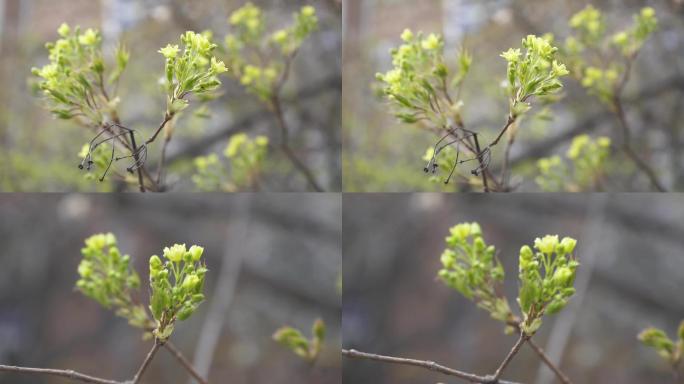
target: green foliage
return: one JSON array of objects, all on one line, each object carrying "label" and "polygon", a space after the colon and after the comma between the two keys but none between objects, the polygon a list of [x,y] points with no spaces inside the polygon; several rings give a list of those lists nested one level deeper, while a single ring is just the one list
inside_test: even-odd
[{"label": "green foliage", "polygon": [[555,58],[558,48],[552,45],[552,36],[539,37],[529,34],[522,42],[524,53],[519,49],[510,49],[500,55],[508,62],[507,74],[510,112],[511,118],[516,118],[531,108],[528,99],[532,97],[546,97],[559,92],[562,88],[561,78],[569,73],[564,64],[559,63]]},{"label": "green foliage", "polygon": [[282,327],[273,334],[273,340],[286,347],[298,356],[307,361],[312,363],[316,360],[320,353],[321,347],[325,339],[326,329],[325,323],[321,319],[317,319],[312,326],[312,339],[306,339],[301,332],[297,329],[287,326]]},{"label": "green foliage", "polygon": [[113,112],[119,101],[118,97],[110,99],[105,89],[104,78],[105,73],[110,72],[109,78],[111,83],[117,81],[128,63],[128,52],[121,46],[116,53],[116,64],[113,70],[108,69],[103,58],[101,33],[93,28],[83,31],[78,27],[72,29],[68,24],[62,24],[58,31],[61,38],[54,42],[45,44],[49,54],[50,63],[39,69],[34,67],[31,72],[39,78],[38,86],[45,96],[47,107],[55,116],[61,119],[78,118],[87,124],[100,125],[104,122],[104,114]]},{"label": "green foliage", "polygon": [[195,158],[194,162],[197,173],[192,178],[197,188],[204,191],[218,190],[235,191],[250,189],[257,189],[267,155],[269,140],[264,136],[257,136],[251,140],[244,132],[232,136],[223,152],[224,157],[230,161],[230,177],[227,173],[217,154],[211,154]]},{"label": "green foliage", "polygon": [[120,254],[115,236],[110,233],[93,235],[85,240],[85,246],[81,251],[83,258],[78,267],[78,273],[80,277],[76,284],[77,289],[87,296],[95,300],[107,309],[115,309],[117,315],[126,318],[132,326],[143,328],[149,326],[149,320],[144,307],[133,300],[132,293],[140,287],[140,279],[136,272],[130,267],[130,256]]},{"label": "green foliage", "polygon": [[461,85],[472,63],[472,58],[465,50],[458,56],[458,70],[455,75],[450,74],[444,59],[444,42],[442,36],[434,33],[424,37],[422,32],[415,34],[410,30],[406,29],[401,36],[404,43],[397,48],[391,50],[393,69],[383,74],[379,72],[376,76],[377,80],[381,82],[382,91],[394,109],[397,118],[406,123],[413,123],[424,121],[439,127],[447,127],[449,116],[454,116],[457,122],[461,121],[461,112],[462,102],[458,101],[454,102],[448,92],[448,87],[457,87]]},{"label": "green foliage", "polygon": [[184,98],[191,93],[201,95],[217,90],[221,83],[217,76],[227,71],[225,64],[214,57],[213,52],[217,46],[210,41],[210,34],[199,34],[188,30],[180,37],[182,49],[177,45],[168,45],[158,51],[165,57],[165,79],[167,95],[167,116],[172,116],[186,108],[189,102]]},{"label": "green foliage", "polygon": [[249,2],[242,7],[233,12],[227,20],[233,30],[225,38],[226,61],[230,69],[229,73],[237,79],[248,91],[266,102],[270,102],[279,90],[289,71],[290,62],[302,44],[310,34],[318,28],[318,20],[314,6],[303,6],[299,12],[293,14],[293,23],[288,27],[269,33],[265,16],[260,8]]},{"label": "green foliage", "polygon": [[80,278],[76,284],[77,289],[87,296],[94,299],[107,309],[114,308],[117,315],[126,318],[131,325],[145,330],[145,336],[153,335],[160,340],[167,340],[173,331],[176,320],[185,320],[190,317],[204,299],[203,288],[207,270],[201,259],[204,248],[194,245],[188,251],[183,244],[164,248],[165,263],[155,254],[149,259],[151,296],[149,308],[154,318],[151,318],[143,305],[133,299],[133,292],[140,288],[140,278],[130,266],[130,255],[122,256],[117,246],[116,239],[112,233],[93,235],[85,240],[85,247],[81,250],[83,258],[78,267]]},{"label": "green foliage", "polygon": [[154,334],[157,338],[163,340],[167,339],[173,331],[176,320],[185,320],[191,316],[204,299],[203,290],[207,269],[201,259],[204,248],[194,245],[187,250],[185,244],[176,244],[171,247],[166,247],[163,252],[164,262],[157,255],[153,255],[149,260],[151,293],[150,302],[150,310],[157,324]]},{"label": "green foliage", "polygon": [[657,28],[658,24],[654,9],[649,7],[642,8],[639,14],[635,15],[633,25],[610,35],[606,33],[606,25],[605,16],[593,6],[589,5],[570,19],[570,26],[576,34],[566,39],[563,53],[569,63],[573,76],[579,79],[584,87],[603,101],[608,104],[612,103],[629,67],[638,54],[644,44]]},{"label": "green foliage", "polygon": [[593,141],[588,135],[584,134],[575,137],[566,153],[567,161],[563,162],[559,155],[538,159],[537,164],[540,175],[534,179],[542,190],[549,192],[565,191],[572,192],[584,191],[600,187],[601,181],[605,173],[610,154],[611,140],[607,137],[599,137]]},{"label": "green foliage", "polygon": [[518,299],[519,306],[523,314],[523,321],[520,328],[527,334],[532,336],[541,325],[543,314],[555,314],[566,306],[568,300],[575,292],[573,285],[578,264],[573,255],[577,240],[567,237],[559,241],[557,235],[546,235],[545,237],[535,239],[534,246],[536,252],[526,245],[521,248],[519,258],[519,275],[520,283]]},{"label": "green foliage", "polygon": [[638,335],[638,339],[645,345],[652,348],[664,359],[676,369],[684,355],[684,321],[682,321],[678,327],[677,338],[676,342],[670,339],[665,332],[659,329],[651,327],[645,329]]},{"label": "green foliage", "polygon": [[447,247],[441,255],[441,262],[443,267],[438,274],[439,278],[448,286],[456,290],[468,299],[472,300],[481,308],[489,312],[492,318],[505,322],[511,318],[511,312],[507,299],[497,293],[497,288],[504,280],[504,268],[496,257],[496,250],[494,246],[488,246],[483,239],[479,223],[462,223],[450,228],[450,234],[446,239]]},{"label": "green foliage", "polygon": [[496,247],[485,244],[480,226],[476,223],[461,223],[451,228],[449,236],[445,239],[447,247],[441,255],[442,268],[437,275],[443,282],[477,304],[481,308],[489,312],[492,317],[506,324],[508,333],[518,326],[527,335],[533,335],[541,325],[543,315],[557,313],[567,304],[567,300],[574,294],[573,286],[576,268],[579,264],[572,255],[576,244],[574,239],[566,237],[559,242],[557,234],[535,239],[536,254],[528,245],[521,248],[519,262],[519,293],[517,301],[522,312],[522,320],[514,315],[505,296],[499,292],[504,279],[504,270],[496,255]]}]

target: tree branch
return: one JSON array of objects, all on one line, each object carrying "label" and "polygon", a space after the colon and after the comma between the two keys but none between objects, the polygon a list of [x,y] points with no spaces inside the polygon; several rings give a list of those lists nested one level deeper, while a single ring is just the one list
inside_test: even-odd
[{"label": "tree branch", "polygon": [[24,374],[31,374],[46,375],[62,377],[76,381],[87,383],[104,384],[123,384],[121,382],[99,378],[91,376],[71,370],[50,369],[36,368],[20,367],[14,366],[0,365],[0,371],[10,372]]},{"label": "tree branch", "polygon": [[534,350],[548,368],[552,370],[559,380],[564,384],[572,384],[571,380],[551,361],[542,348],[538,345],[530,338],[528,341],[528,345]]},{"label": "tree branch", "polygon": [[171,342],[167,341],[163,346],[169,351],[197,382],[201,384],[208,384],[207,380],[206,380],[197,372],[193,366]]},{"label": "tree branch", "polygon": [[513,358],[519,351],[522,346],[530,337],[525,334],[525,333],[521,331],[518,341],[515,344],[504,360],[502,362],[496,371],[493,377],[493,382],[497,382],[500,377],[507,366]]},{"label": "tree branch", "polygon": [[449,376],[453,376],[467,381],[472,383],[489,384],[518,384],[518,383],[502,380],[489,376],[481,376],[453,369],[436,363],[432,361],[428,361],[405,358],[400,358],[361,352],[352,349],[350,350],[342,349],[342,355],[349,358],[364,359],[372,360],[392,364],[415,366],[438,372]]},{"label": "tree branch", "polygon": [[324,190],[316,180],[310,168],[297,157],[289,145],[289,130],[284,118],[281,105],[280,98],[276,95],[271,98],[271,105],[281,132],[281,148],[290,161],[295,167],[306,179],[311,188],[317,192],[323,192]]},{"label": "tree branch", "polygon": [[154,344],[152,348],[147,355],[141,366],[131,382],[131,384],[138,384],[142,376],[146,370],[156,353],[163,343],[155,338]]}]

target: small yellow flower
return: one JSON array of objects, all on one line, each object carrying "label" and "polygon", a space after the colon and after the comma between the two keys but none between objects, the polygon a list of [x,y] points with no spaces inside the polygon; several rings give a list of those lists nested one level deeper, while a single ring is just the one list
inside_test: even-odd
[{"label": "small yellow flower", "polygon": [[170,59],[176,58],[179,51],[179,46],[177,45],[173,45],[169,44],[165,47],[160,49],[158,52],[162,54],[165,58]]}]

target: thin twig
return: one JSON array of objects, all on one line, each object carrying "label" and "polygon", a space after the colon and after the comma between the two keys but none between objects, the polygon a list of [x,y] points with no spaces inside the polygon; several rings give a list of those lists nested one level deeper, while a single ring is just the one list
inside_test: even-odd
[{"label": "thin twig", "polygon": [[515,344],[506,357],[502,362],[496,371],[493,377],[494,382],[497,382],[503,373],[503,372],[513,358],[519,351],[522,346],[530,337],[521,331],[518,341]]},{"label": "thin twig", "polygon": [[620,98],[616,95],[613,101],[613,106],[621,126],[622,130],[623,146],[623,150],[625,153],[634,163],[649,179],[652,185],[660,192],[666,192],[666,188],[662,184],[657,175],[651,166],[638,156],[632,147],[631,142],[631,130],[628,124]]},{"label": "thin twig", "polygon": [[302,162],[295,154],[289,145],[289,130],[284,118],[279,95],[275,94],[271,99],[271,105],[281,132],[281,144],[280,142],[281,149],[295,167],[306,179],[311,188],[318,192],[323,192],[324,190],[316,180],[312,172],[307,165]]},{"label": "thin twig", "polygon": [[147,145],[152,144],[150,143],[154,142],[158,135],[166,125],[173,117],[175,115],[168,113],[166,113],[162,122],[155,132],[145,143]]},{"label": "thin twig", "polygon": [[548,368],[552,370],[559,380],[564,384],[572,384],[571,380],[551,361],[542,348],[538,345],[530,338],[527,343],[537,354]]},{"label": "thin twig", "polygon": [[162,342],[155,338],[154,344],[152,348],[147,355],[145,359],[130,384],[138,384],[142,376],[146,370],[150,363],[162,344]]},{"label": "thin twig", "polygon": [[167,341],[163,346],[169,351],[197,382],[201,384],[208,384],[208,381],[203,378],[195,369],[193,366],[171,342]]},{"label": "thin twig", "polygon": [[20,367],[14,366],[0,365],[0,371],[24,374],[34,374],[56,376],[62,377],[76,381],[87,383],[104,384],[123,384],[121,382],[99,378],[91,376],[71,370],[50,369],[36,368]]},{"label": "thin twig", "polygon": [[366,359],[393,364],[414,366],[423,368],[450,376],[453,376],[473,383],[490,384],[516,384],[518,383],[496,379],[490,376],[481,376],[466,372],[461,371],[444,366],[431,361],[386,356],[362,352],[357,351],[353,349],[350,350],[342,349],[342,355],[349,358]]}]

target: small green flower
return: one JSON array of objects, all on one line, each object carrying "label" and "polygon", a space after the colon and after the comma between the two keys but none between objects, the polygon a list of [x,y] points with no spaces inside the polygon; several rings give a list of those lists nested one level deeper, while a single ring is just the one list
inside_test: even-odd
[{"label": "small green flower", "polygon": [[306,339],[300,331],[294,328],[287,326],[278,329],[272,336],[273,340],[286,347],[298,356],[312,364],[318,357],[320,353],[322,345],[325,339],[326,329],[325,324],[321,319],[317,319],[312,326],[312,337],[310,340]]},{"label": "small green flower", "polygon": [[89,28],[84,34],[79,36],[78,39],[79,39],[79,43],[83,45],[88,45],[88,46],[97,44],[100,40],[99,32],[93,29]]},{"label": "small green flower", "polygon": [[176,58],[178,53],[180,49],[179,49],[178,45],[173,45],[169,44],[165,47],[160,49],[159,51],[164,57],[168,59],[172,59]]},{"label": "small green flower", "polygon": [[173,262],[177,263],[181,261],[186,252],[186,248],[185,244],[175,244],[171,247],[165,247],[163,251],[164,257]]}]

